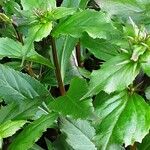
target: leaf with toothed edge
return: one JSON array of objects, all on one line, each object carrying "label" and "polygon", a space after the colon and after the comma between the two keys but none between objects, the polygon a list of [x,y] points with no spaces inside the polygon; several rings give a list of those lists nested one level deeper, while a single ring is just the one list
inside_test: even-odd
[{"label": "leaf with toothed edge", "polygon": [[56,112],[58,112],[63,115],[66,116],[68,115],[73,117],[74,118],[85,118],[90,115],[93,110],[92,101],[92,99],[88,99],[80,100],[82,96],[86,94],[87,90],[87,84],[85,80],[80,78],[75,77],[71,82],[70,87],[67,93],[63,96],[56,98],[56,100],[51,102],[49,105],[50,110],[52,110]]},{"label": "leaf with toothed edge", "polygon": [[33,146],[35,142],[39,139],[44,131],[46,131],[47,128],[52,127],[54,123],[57,118],[57,115],[53,113],[51,114],[45,115],[34,121],[23,129],[23,131],[19,134],[17,136],[10,145],[8,149],[11,150],[21,150],[19,149],[27,150]]},{"label": "leaf with toothed edge", "polygon": [[99,70],[93,71],[91,75],[91,79],[89,83],[89,88],[88,92],[84,95],[82,99],[86,97],[88,97],[98,93],[103,90],[108,93],[111,93],[115,91],[121,91],[129,86],[133,81],[138,74],[140,70],[140,67],[138,63],[131,60],[130,59],[131,55],[130,57],[128,54],[121,54],[117,56],[104,63]]},{"label": "leaf with toothed edge", "polygon": [[124,142],[126,148],[129,145],[133,145],[135,141],[136,142],[140,142],[141,144],[143,137],[144,139],[145,135],[149,133],[150,126],[149,121],[150,123],[150,108],[149,106],[144,100],[141,96],[135,93],[131,94],[126,91],[124,91],[111,97],[107,99],[103,99],[101,96],[97,96],[96,101],[101,101],[100,105],[96,105],[95,112],[95,116],[96,114],[99,119],[97,119],[95,125],[96,129],[96,133],[95,140],[97,144],[98,147],[102,150],[113,150],[111,149],[120,150],[121,146]]}]

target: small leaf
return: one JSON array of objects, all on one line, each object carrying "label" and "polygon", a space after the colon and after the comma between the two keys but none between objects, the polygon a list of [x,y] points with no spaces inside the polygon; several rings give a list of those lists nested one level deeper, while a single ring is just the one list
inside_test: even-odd
[{"label": "small leaf", "polygon": [[97,105],[95,109],[95,114],[97,115],[98,119],[95,120],[96,132],[95,140],[99,149],[104,150],[109,150],[111,149],[120,150],[123,143],[125,143],[125,146],[132,145],[136,142],[141,142],[142,140],[149,131],[150,127],[150,107],[144,100],[140,95],[134,93],[133,95],[129,94],[129,93],[125,91],[111,97],[111,98],[101,100],[101,97],[97,97],[97,100],[101,101],[100,105]]},{"label": "small leaf", "polygon": [[67,119],[62,119],[61,122],[61,131],[67,135],[67,139],[66,140],[69,145],[74,149],[83,150],[87,149],[90,150],[97,150],[97,149],[94,143],[93,142],[92,138],[94,137],[95,133],[95,129],[91,126],[89,122],[84,120],[76,120],[78,121]]},{"label": "small leaf", "polygon": [[8,120],[10,121],[5,122],[1,124],[0,125],[0,139],[6,138],[13,135],[14,133],[15,135],[15,132],[21,128],[27,121],[22,120],[14,121]]},{"label": "small leaf", "polygon": [[32,122],[32,123],[25,127],[23,131],[19,134],[17,136],[13,141],[11,145],[10,145],[8,149],[11,150],[21,150],[19,149],[27,150],[33,146],[34,142],[36,142],[41,136],[44,131],[46,131],[46,129],[53,126],[55,119],[56,121],[57,115],[55,114],[49,114],[44,116],[43,116],[40,118]]},{"label": "small leaf", "polygon": [[80,99],[87,91],[87,85],[85,80],[78,78],[74,78],[71,82],[70,88],[66,94],[66,95],[59,97],[54,101],[50,103],[49,107],[54,111],[58,112],[64,115],[68,115],[73,117],[76,118],[86,118],[92,111],[93,110],[92,105],[92,101],[91,99],[87,99],[81,100]]},{"label": "small leaf", "polygon": [[96,94],[103,90],[108,93],[111,93],[115,91],[120,91],[128,87],[133,81],[138,74],[140,70],[140,66],[137,63],[130,60],[130,56],[127,54],[121,54],[111,59],[103,64],[99,70],[95,71],[93,71],[91,75],[91,79],[89,85],[89,90],[83,98]]},{"label": "small leaf", "polygon": [[84,11],[78,12],[76,13],[64,21],[59,24],[54,29],[52,33],[54,37],[55,36],[57,37],[60,35],[69,35],[73,37],[77,38],[81,37],[83,32],[87,32],[89,35],[90,36],[94,38],[105,38],[110,34],[108,34],[111,29],[111,33],[114,29],[112,25],[111,26],[110,20],[105,14],[101,12],[97,12],[93,10],[89,10],[89,9]]}]

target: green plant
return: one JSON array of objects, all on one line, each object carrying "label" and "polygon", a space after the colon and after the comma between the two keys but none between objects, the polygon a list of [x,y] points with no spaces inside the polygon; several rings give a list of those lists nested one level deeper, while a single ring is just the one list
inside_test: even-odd
[{"label": "green plant", "polygon": [[[149,150],[150,146],[149,142],[150,138],[149,132],[150,128],[150,67],[150,36],[149,32],[150,26],[150,11],[149,13],[150,3],[148,0],[94,0],[63,0],[61,7],[56,7],[56,0],[0,0],[0,9],[0,66],[0,148],[11,150],[40,150],[44,149],[65,150],[115,150],[128,149]],[[58,0],[57,5],[60,5]]]}]

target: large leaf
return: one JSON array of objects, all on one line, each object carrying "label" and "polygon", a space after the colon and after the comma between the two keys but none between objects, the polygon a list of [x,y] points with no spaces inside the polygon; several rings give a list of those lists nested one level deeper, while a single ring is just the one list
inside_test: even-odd
[{"label": "large leaf", "polygon": [[11,102],[16,101],[19,103],[20,103],[28,99],[30,99],[34,98],[38,96],[48,97],[50,96],[48,91],[47,91],[43,85],[36,80],[29,76],[14,70],[10,68],[3,65],[0,65],[0,97],[1,97],[7,102]]},{"label": "large leaf", "polygon": [[40,118],[36,120],[29,125],[25,127],[23,131],[19,134],[17,136],[13,141],[9,148],[9,150],[19,150],[21,149],[26,150],[32,147],[34,143],[35,142],[39,139],[44,131],[46,131],[46,129],[53,126],[55,119],[56,121],[57,115],[55,114],[49,114],[44,116],[43,116]]},{"label": "large leaf", "polygon": [[104,150],[110,150],[114,149],[116,150],[120,150],[123,143],[125,143],[125,146],[132,145],[133,145],[135,141],[140,142],[142,142],[142,140],[146,134],[148,134],[150,127],[150,106],[146,103],[142,97],[137,94],[132,94],[128,92],[124,91],[124,92],[115,95],[108,99],[102,99],[104,98],[100,96],[98,96],[96,100],[101,102],[97,106],[96,104],[96,108],[95,113],[99,119],[96,120],[96,131],[97,133],[95,139],[99,149]]},{"label": "large leaf", "polygon": [[0,123],[5,122],[9,120],[24,120],[31,119],[39,109],[38,106],[40,106],[41,102],[42,101],[37,100],[34,100],[30,101],[26,103],[23,104],[23,106],[18,106],[17,104],[13,103],[0,109]]},{"label": "large leaf", "polygon": [[67,119],[62,119],[61,122],[61,131],[67,135],[67,139],[66,140],[69,145],[74,149],[77,150],[77,149],[80,150],[86,150],[84,149],[93,150],[97,150],[96,147],[93,142],[93,138],[95,135],[95,129],[91,126],[89,122],[84,120],[76,120],[78,121]]},{"label": "large leaf", "polygon": [[1,124],[0,125],[0,139],[6,138],[13,135],[16,131],[20,129],[27,121],[22,120],[14,121],[8,120],[10,121],[5,122]]},{"label": "large leaf", "polygon": [[[22,43],[20,43],[8,38],[0,38],[0,59],[4,57],[15,58],[22,59],[23,55],[23,46],[20,44]],[[36,51],[32,50],[28,53],[27,52],[26,60],[32,61],[35,62],[40,63],[49,67],[52,67],[52,65],[49,60],[38,54]]]},{"label": "large leaf", "polygon": [[90,9],[79,12],[76,13],[64,21],[58,24],[58,26],[53,30],[52,34],[57,37],[60,35],[69,35],[76,38],[82,37],[81,36],[83,32],[87,32],[91,37],[96,38],[96,37],[101,38],[105,38],[110,34],[108,34],[110,30],[112,32],[114,29],[110,22],[110,20],[105,14],[101,12],[97,12],[93,10],[88,10]]},{"label": "large leaf", "polygon": [[105,60],[106,61],[115,56],[118,54],[118,51],[116,51],[120,49],[116,46],[117,45],[112,44],[106,40],[102,39],[94,39],[86,35],[84,35],[81,39],[81,41],[80,39],[82,45],[86,48],[96,57],[102,60]]},{"label": "large leaf", "polygon": [[121,54],[117,56],[108,61],[101,66],[101,69],[97,70],[98,71],[93,71],[91,75],[91,79],[89,85],[89,90],[87,94],[83,97],[87,97],[97,93],[103,90],[108,93],[110,93],[116,91],[120,91],[128,87],[128,85],[130,85],[138,74],[140,70],[140,67],[137,62],[130,60],[130,56],[127,54]]},{"label": "large leaf", "polygon": [[69,115],[75,118],[85,118],[91,113],[92,109],[92,101],[91,99],[87,99],[81,100],[80,99],[87,91],[87,85],[85,80],[78,78],[74,78],[71,82],[70,88],[66,94],[66,95],[59,97],[54,101],[50,103],[50,109],[51,109],[64,115]]}]

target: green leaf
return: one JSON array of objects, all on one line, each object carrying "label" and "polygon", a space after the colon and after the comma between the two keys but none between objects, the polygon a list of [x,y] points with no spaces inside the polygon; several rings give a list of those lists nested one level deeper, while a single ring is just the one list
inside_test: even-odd
[{"label": "green leaf", "polygon": [[18,3],[14,1],[5,1],[3,8],[4,12],[9,16],[12,17],[12,14],[17,14],[18,13],[18,9],[20,11],[21,8],[20,7]]},{"label": "green leaf", "polygon": [[93,142],[93,138],[95,135],[95,129],[91,126],[89,122],[84,120],[78,120],[76,121],[68,119],[62,119],[61,122],[61,131],[67,135],[67,139],[66,140],[69,145],[74,149],[77,150],[77,149],[80,150],[86,150],[84,149],[93,150],[97,150],[97,149]]},{"label": "green leaf", "polygon": [[141,59],[140,57],[141,65],[142,69],[144,73],[146,73],[149,77],[150,75],[150,52],[148,51],[147,51],[143,54],[145,55],[142,55]]},{"label": "green leaf", "polygon": [[150,133],[141,141],[143,142],[137,145],[138,149],[139,150],[149,150],[150,148]]},{"label": "green leaf", "polygon": [[60,134],[62,135],[58,136],[58,138],[53,142],[54,150],[65,150],[63,149],[68,150],[74,150],[66,141],[66,136],[64,134]]},{"label": "green leaf", "polygon": [[119,47],[115,46],[117,45],[112,44],[106,40],[102,39],[94,39],[88,36],[89,35],[84,35],[83,37],[82,35],[81,41],[80,39],[82,46],[83,44],[83,47],[88,49],[94,56],[102,60],[106,61],[115,56],[118,54]]},{"label": "green leaf", "polygon": [[70,59],[72,52],[73,51],[75,46],[77,42],[77,39],[73,38],[69,36],[65,36],[65,37],[57,39],[56,41],[57,47],[58,45],[57,49],[59,57],[61,71],[62,79],[64,80],[66,73],[67,67],[69,67],[70,61]]},{"label": "green leaf", "polygon": [[53,146],[51,141],[46,138],[45,139],[45,140],[47,147],[48,150],[54,150]]},{"label": "green leaf", "polygon": [[130,17],[132,18],[141,24],[146,23],[144,24],[148,24],[150,23],[149,20],[150,16],[149,15],[149,11],[150,1],[146,0],[104,0],[98,1],[100,0],[95,0],[102,10],[103,11],[107,12],[110,16],[116,16],[116,15],[120,17],[124,20],[126,20]]},{"label": "green leaf", "polygon": [[91,37],[96,38],[105,38],[110,34],[108,34],[110,30],[112,32],[114,29],[110,22],[110,19],[104,13],[95,11],[93,10],[89,10],[89,9],[84,11],[78,12],[76,13],[64,21],[60,23],[54,28],[53,33],[52,31],[53,36],[57,37],[60,35],[69,35],[76,38],[82,37],[81,36],[83,32],[87,32]]},{"label": "green leaf", "polygon": [[63,0],[62,4],[60,5],[63,7],[72,7],[70,8],[74,7],[78,7],[80,2],[80,0]]},{"label": "green leaf", "polygon": [[51,12],[55,20],[57,20],[61,18],[65,17],[69,15],[71,15],[76,12],[76,9],[74,8],[68,8],[62,7],[58,7],[54,9],[51,11]]},{"label": "green leaf", "polygon": [[12,142],[8,149],[11,150],[19,150],[21,149],[26,150],[32,147],[34,143],[35,142],[39,139],[44,131],[46,131],[46,129],[53,126],[55,119],[56,121],[57,115],[55,114],[47,114],[49,115],[45,115],[38,119],[34,121],[30,124],[24,128],[24,130],[19,134],[17,136]]},{"label": "green leaf", "polygon": [[148,100],[150,100],[150,86],[148,86],[145,91],[145,95]]},{"label": "green leaf", "polygon": [[15,135],[15,132],[21,128],[27,121],[22,120],[14,121],[8,120],[10,121],[5,122],[1,124],[0,125],[0,139],[6,138],[13,135],[14,133]]},{"label": "green leaf", "polygon": [[100,100],[104,97],[97,97],[97,100],[101,101],[100,105],[97,105],[95,109],[95,114],[97,115],[98,119],[95,120],[96,132],[95,140],[99,149],[104,150],[112,150],[110,149],[120,150],[123,143],[125,144],[125,147],[129,145],[133,145],[135,141],[140,143],[145,136],[145,135],[149,133],[150,126],[149,121],[150,123],[150,107],[144,100],[141,96],[135,93],[133,94],[125,91],[118,94],[117,94],[108,99]]},{"label": "green leaf", "polygon": [[79,6],[81,9],[85,9],[87,5],[90,0],[80,0],[80,2]]},{"label": "green leaf", "polygon": [[88,92],[83,98],[96,94],[103,90],[107,93],[111,93],[115,91],[120,91],[128,87],[133,81],[138,74],[140,70],[140,67],[138,63],[131,60],[130,61],[130,56],[127,54],[121,54],[117,56],[104,63],[99,70],[95,71],[93,71],[91,75],[91,79],[89,84],[89,88]]},{"label": "green leaf", "polygon": [[92,101],[93,100],[89,99],[80,100],[82,96],[86,94],[87,90],[87,85],[85,80],[78,78],[74,78],[71,82],[70,88],[66,94],[66,95],[56,98],[56,100],[50,103],[49,107],[54,111],[58,112],[64,115],[68,115],[73,117],[74,118],[86,118],[92,111],[93,110],[92,105]]},{"label": "green leaf", "polygon": [[43,148],[36,144],[35,144],[32,146],[33,147],[28,150],[45,150]]},{"label": "green leaf", "polygon": [[39,8],[38,9],[46,10],[50,10],[55,7],[56,7],[56,1],[54,0],[43,0],[45,1],[37,0],[21,0],[21,4],[22,4],[24,10],[31,10]]},{"label": "green leaf", "polygon": [[32,25],[32,27],[30,27],[28,32],[29,32],[24,45],[22,49],[23,56],[22,58],[22,62],[21,66],[23,66],[23,64],[29,52],[30,54],[31,50],[32,52],[33,46],[34,41],[38,41],[37,42],[41,41],[41,40],[49,35],[52,29],[52,22],[46,22],[44,23],[37,23],[37,25],[33,24],[35,25]]},{"label": "green leaf", "polygon": [[[28,36],[29,34],[29,42],[31,39],[31,42],[30,43],[32,43],[34,41],[38,42],[41,41],[41,40],[49,35],[52,29],[52,22],[48,21],[50,22],[42,23],[40,23],[34,24],[30,27],[28,32],[29,32]],[[27,43],[28,45],[32,45],[30,44],[28,44],[28,41]],[[29,49],[31,49],[30,47]]]},{"label": "green leaf", "polygon": [[50,97],[50,95],[49,93],[42,84],[33,78],[20,72],[14,70],[10,68],[3,65],[0,65],[0,97],[2,97],[7,103],[10,102],[16,101],[16,102],[20,103],[28,99],[31,99],[40,96],[46,97]]},{"label": "green leaf", "polygon": [[[0,59],[4,58],[2,57],[6,57],[13,58],[22,59],[23,55],[23,45],[22,47],[21,43],[15,41],[9,38],[0,38]],[[27,52],[26,60],[27,60],[39,63],[45,65],[49,67],[52,67],[52,65],[49,60],[40,55],[35,51],[32,49],[28,54]]]},{"label": "green leaf", "polygon": [[27,102],[22,105],[24,106],[18,106],[18,105],[13,103],[4,107],[3,106],[0,110],[0,123],[5,122],[9,120],[24,120],[31,119],[39,109],[38,106],[40,106],[41,102],[42,101],[36,100],[31,99],[33,100],[32,101]]}]

